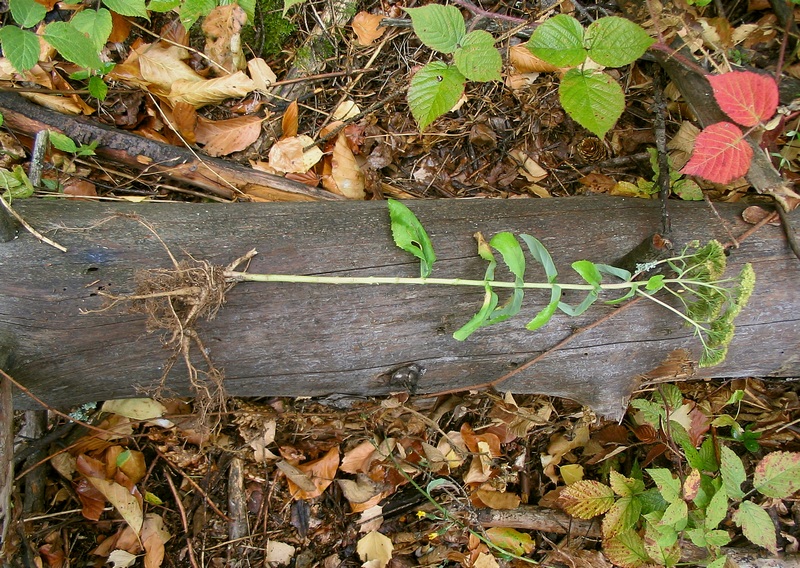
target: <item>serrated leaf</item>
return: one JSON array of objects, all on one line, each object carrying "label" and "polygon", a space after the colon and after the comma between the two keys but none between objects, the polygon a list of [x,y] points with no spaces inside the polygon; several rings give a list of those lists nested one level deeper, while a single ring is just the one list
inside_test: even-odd
[{"label": "serrated leaf", "polygon": [[431,123],[454,107],[463,93],[466,80],[456,67],[448,65],[442,62],[435,61],[427,64],[412,77],[407,97],[409,106],[415,119],[419,125],[420,130],[424,130]]},{"label": "serrated leaf", "polygon": [[727,515],[728,507],[728,496],[724,486],[723,486],[714,494],[706,508],[706,516],[704,522],[704,527],[708,530],[714,529],[724,520]]},{"label": "serrated leaf", "polygon": [[92,69],[96,69],[102,66],[98,53],[88,36],[67,22],[54,22],[49,24],[44,28],[43,37],[50,44],[67,60],[80,66]]},{"label": "serrated leaf", "polygon": [[618,534],[626,531],[634,527],[638,521],[641,515],[641,503],[639,499],[635,497],[622,497],[616,501],[613,505],[606,513],[602,522],[602,531],[604,538],[608,539]]},{"label": "serrated leaf", "polygon": [[78,148],[77,144],[69,137],[61,133],[53,131],[49,131],[48,136],[50,144],[57,149],[64,152],[75,153]]},{"label": "serrated leaf", "polygon": [[112,18],[110,12],[103,7],[98,10],[94,10],[86,9],[78,13],[72,18],[71,23],[75,28],[87,35],[97,50],[100,51],[106,43],[112,30]]},{"label": "serrated leaf", "polygon": [[657,468],[646,470],[657,486],[662,497],[669,503],[673,503],[681,500],[681,481],[673,476],[670,470],[663,468]]},{"label": "serrated leaf", "polygon": [[593,70],[570,69],[563,77],[559,87],[559,95],[562,106],[567,113],[580,124],[596,135],[601,138],[612,128],[621,115],[624,109],[624,94],[621,87],[607,74]]},{"label": "serrated leaf", "polygon": [[588,519],[606,512],[614,505],[614,492],[609,486],[593,480],[582,480],[574,483],[563,490],[562,495],[565,505],[566,512],[573,516],[583,519]]},{"label": "serrated leaf", "polygon": [[800,453],[794,452],[774,452],[765,456],[756,467],[753,479],[753,487],[764,495],[770,497],[781,499],[787,498],[800,490]]},{"label": "serrated leaf", "polygon": [[635,531],[631,530],[617,535],[613,538],[604,542],[603,547],[603,554],[616,565],[626,568],[636,568],[650,562],[651,560],[645,549],[643,540]]},{"label": "serrated leaf", "polygon": [[747,127],[754,126],[771,118],[776,112],[779,99],[778,87],[776,82],[772,77],[747,71],[736,71],[707,77],[714,93],[715,98],[720,107],[734,122]]},{"label": "serrated leaf", "polygon": [[[187,30],[196,22],[198,18],[209,14],[217,5],[215,0],[186,0],[181,4],[179,13],[181,22]],[[295,4],[302,2],[306,0],[286,0],[284,7],[284,18],[288,8]]]},{"label": "serrated leaf", "polygon": [[557,67],[573,67],[579,65],[585,61],[587,54],[584,44],[584,29],[578,20],[571,16],[564,14],[560,14],[545,21],[537,27],[527,44],[528,49],[537,57]]},{"label": "serrated leaf", "polygon": [[688,163],[681,169],[681,173],[688,175],[695,175],[716,183],[725,184],[746,174],[749,168],[753,154],[753,150],[744,138],[742,131],[732,123],[722,122],[710,125],[706,128],[696,137],[692,156]]},{"label": "serrated leaf", "polygon": [[[680,559],[681,552],[679,544],[677,542],[677,535],[667,527],[657,527],[649,522],[645,532],[644,543],[644,547],[649,556],[660,565],[669,567],[675,565]],[[666,529],[667,535],[659,531],[659,529]]]},{"label": "serrated leaf", "polygon": [[168,12],[176,8],[181,5],[181,0],[151,0],[147,7],[148,11],[161,13]]},{"label": "serrated leaf", "polygon": [[424,45],[434,50],[447,54],[454,52],[466,33],[465,21],[459,9],[453,6],[447,6],[436,4],[431,4],[417,8],[405,8],[406,12],[410,15],[414,31]]},{"label": "serrated leaf", "polygon": [[611,470],[609,473],[609,483],[613,491],[619,496],[628,497],[636,495],[644,491],[644,483],[640,480],[626,477],[615,470]]},{"label": "serrated leaf", "polygon": [[144,0],[103,0],[103,4],[111,10],[123,16],[138,17],[149,19]]},{"label": "serrated leaf", "polygon": [[598,64],[608,67],[619,67],[630,64],[643,55],[647,48],[655,42],[642,27],[622,17],[611,16],[601,18],[592,23],[586,30],[584,43],[588,51],[589,57]]},{"label": "serrated leaf", "polygon": [[694,200],[699,201],[703,200],[703,195],[702,190],[693,180],[687,179],[679,179],[672,184],[671,187],[672,192],[683,200]]},{"label": "serrated leaf", "polygon": [[746,480],[746,475],[743,463],[739,457],[728,446],[720,446],[720,471],[723,481],[725,490],[728,496],[733,499],[741,499],[744,495],[740,485]]},{"label": "serrated leaf", "polygon": [[475,30],[465,36],[453,54],[454,62],[459,71],[469,80],[483,82],[501,79],[502,58],[498,49],[494,47],[494,38],[487,32],[483,30]]},{"label": "serrated leaf", "polygon": [[742,528],[742,532],[746,538],[756,545],[764,547],[772,553],[777,555],[777,544],[775,531],[775,527],[768,513],[761,507],[749,501],[743,501],[733,515],[732,518],[736,525]]},{"label": "serrated leaf", "polygon": [[682,500],[678,500],[671,503],[664,512],[661,521],[662,524],[671,526],[677,531],[681,531],[686,527],[688,520],[688,508],[686,502]]},{"label": "serrated leaf", "polygon": [[102,77],[94,75],[89,78],[88,85],[88,89],[91,96],[96,98],[100,100],[104,100],[107,94],[108,90],[108,85],[104,81]]},{"label": "serrated leaf", "polygon": [[436,256],[428,234],[414,213],[402,203],[389,198],[388,205],[391,222],[391,228],[394,241],[398,247],[420,259],[420,274],[422,278],[426,278],[430,275]]},{"label": "serrated leaf", "polygon": [[3,53],[18,72],[23,72],[35,66],[38,62],[40,48],[38,36],[30,31],[21,29],[15,26],[7,25],[0,28],[0,44],[2,47]]},{"label": "serrated leaf", "polygon": [[9,0],[8,6],[15,22],[22,28],[31,28],[35,26],[44,19],[47,13],[47,9],[45,7],[34,0]]}]

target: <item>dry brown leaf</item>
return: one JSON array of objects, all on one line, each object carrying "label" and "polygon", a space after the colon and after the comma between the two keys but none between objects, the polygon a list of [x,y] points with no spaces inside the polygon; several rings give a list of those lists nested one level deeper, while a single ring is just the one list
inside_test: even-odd
[{"label": "dry brown leaf", "polygon": [[169,93],[175,83],[204,83],[204,79],[182,60],[188,58],[188,51],[184,48],[171,45],[165,48],[158,44],[145,44],[132,51],[124,64],[133,64],[137,61],[141,79],[161,93]]},{"label": "dry brown leaf", "polygon": [[203,81],[179,80],[172,84],[168,97],[173,105],[179,102],[185,102],[197,108],[210,104],[216,104],[230,98],[239,98],[243,97],[253,90],[255,86],[252,80],[243,72],[239,71],[233,74]]},{"label": "dry brown leaf", "polygon": [[264,562],[270,565],[275,565],[280,566],[289,564],[295,553],[296,549],[290,545],[282,542],[270,540],[266,546]]},{"label": "dry brown leaf", "polygon": [[364,200],[366,196],[364,191],[365,185],[364,175],[356,160],[355,156],[349,146],[344,132],[340,132],[333,149],[331,159],[331,172],[329,177],[323,177],[323,186],[328,190],[350,199]]},{"label": "dry brown leaf", "polygon": [[379,26],[385,16],[378,14],[373,14],[363,11],[355,15],[352,22],[352,26],[357,38],[359,45],[366,46],[370,45],[384,34],[387,28]]},{"label": "dry brown leaf", "polygon": [[209,155],[215,157],[221,156],[244,150],[256,141],[261,133],[261,117],[251,115],[226,120],[212,121],[200,117],[196,130],[196,138],[197,142],[204,145],[204,151]]},{"label": "dry brown leaf", "polygon": [[97,197],[97,193],[95,184],[88,180],[76,178],[71,178],[65,182],[62,188],[63,194],[77,197]]},{"label": "dry brown leaf", "polygon": [[77,105],[72,98],[55,95],[43,94],[32,92],[21,92],[20,95],[48,109],[53,110],[65,114],[74,115],[78,115],[82,113],[83,109],[82,105]]},{"label": "dry brown leaf", "polygon": [[180,102],[175,105],[171,113],[171,125],[174,129],[186,143],[192,145],[197,142],[196,135],[196,131],[198,119],[197,113],[195,107],[184,102]]},{"label": "dry brown leaf", "polygon": [[125,42],[128,38],[132,27],[129,19],[111,10],[112,22],[112,31],[107,41],[114,43],[120,43]]},{"label": "dry brown leaf", "polygon": [[299,113],[297,100],[290,103],[284,112],[282,119],[282,139],[289,138],[297,136],[298,130],[298,115]]},{"label": "dry brown leaf", "polygon": [[[269,166],[280,172],[305,173],[321,159],[323,155],[322,151],[316,146],[311,138],[305,135],[302,135],[280,140],[273,145],[269,153]],[[304,152],[303,148],[311,146],[308,150]]]},{"label": "dry brown leaf", "polygon": [[355,474],[368,471],[368,467],[372,460],[372,458],[375,453],[375,446],[372,441],[366,440],[346,452],[341,462],[340,470],[346,473]]},{"label": "dry brown leaf", "polygon": [[375,482],[363,473],[359,473],[356,480],[344,479],[337,480],[344,496],[351,504],[362,504],[381,494],[385,489],[383,485]]},{"label": "dry brown leaf", "polygon": [[[759,206],[752,205],[746,208],[742,213],[742,217],[744,221],[750,224],[756,224],[768,216],[772,215],[774,213]],[[781,224],[780,220],[777,216],[773,221],[769,222],[770,225],[777,226]]]},{"label": "dry brown leaf", "polygon": [[[245,12],[239,5],[234,3],[215,7],[205,18],[202,25],[202,29],[206,37],[205,54],[214,62],[229,73],[244,69],[247,64],[245,56],[243,52],[240,32],[247,21],[247,16]],[[212,66],[212,70],[219,75],[219,69]]]},{"label": "dry brown leaf", "polygon": [[341,102],[336,108],[332,114],[333,121],[345,121],[356,116],[362,112],[353,100],[348,99]]},{"label": "dry brown leaf", "polygon": [[127,455],[122,451],[123,457],[114,461],[118,464],[118,469],[125,474],[132,484],[138,483],[143,478],[147,471],[147,467],[144,455],[142,452],[135,450],[128,450]]},{"label": "dry brown leaf", "polygon": [[277,81],[277,77],[267,63],[261,58],[254,58],[247,62],[248,71],[255,85],[256,90],[264,92],[269,88],[269,86]]},{"label": "dry brown leaf", "polygon": [[524,44],[509,47],[509,61],[518,74],[523,74],[547,72],[554,72],[559,70],[559,68],[540,59],[534,55]]},{"label": "dry brown leaf", "polygon": [[333,481],[339,465],[339,451],[338,447],[334,447],[329,450],[325,456],[317,460],[296,466],[297,470],[303,473],[306,477],[310,479],[314,487],[313,491],[300,488],[292,479],[287,476],[287,480],[292,497],[297,500],[312,499],[321,495]]},{"label": "dry brown leaf", "polygon": [[357,544],[357,552],[361,560],[365,562],[375,561],[376,568],[384,568],[392,558],[393,546],[391,539],[377,531],[372,531],[360,539]]},{"label": "dry brown leaf", "polygon": [[137,534],[140,531],[143,523],[143,515],[142,506],[138,499],[133,495],[124,487],[117,483],[96,477],[86,477],[92,486],[105,496],[105,497]]},{"label": "dry brown leaf", "polygon": [[520,497],[512,493],[504,492],[482,489],[478,489],[474,494],[488,507],[497,510],[509,510],[517,508],[521,501]]},{"label": "dry brown leaf", "polygon": [[171,534],[163,528],[164,522],[162,516],[152,513],[148,513],[145,518],[141,532],[141,540],[145,551],[144,564],[145,568],[159,568],[162,564],[165,551],[165,543],[171,538]]}]

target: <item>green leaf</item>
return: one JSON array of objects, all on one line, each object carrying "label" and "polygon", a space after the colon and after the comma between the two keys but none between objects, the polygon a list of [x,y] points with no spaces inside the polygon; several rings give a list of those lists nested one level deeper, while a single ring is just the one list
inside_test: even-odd
[{"label": "green leaf", "polygon": [[775,527],[768,513],[761,507],[749,501],[743,501],[733,515],[732,518],[736,525],[742,528],[743,533],[746,538],[756,545],[764,547],[772,553],[777,555],[777,544],[776,540]]},{"label": "green leaf", "polygon": [[90,95],[100,100],[104,100],[107,94],[108,90],[108,85],[103,81],[102,77],[94,75],[89,78],[88,84],[88,88]]},{"label": "green leaf", "polygon": [[655,292],[661,290],[664,285],[664,275],[656,275],[649,278],[646,285],[646,289],[651,292]]},{"label": "green leaf", "polygon": [[659,390],[654,393],[654,400],[661,403],[672,411],[678,409],[683,406],[683,394],[679,388],[672,384],[664,384],[659,386]]},{"label": "green leaf", "polygon": [[616,494],[622,497],[629,497],[637,495],[643,491],[644,491],[644,483],[640,480],[626,477],[615,470],[611,470],[609,473],[609,484]]},{"label": "green leaf", "polygon": [[[185,0],[180,7],[180,18],[181,22],[188,31],[198,18],[208,15],[217,5],[215,0]],[[284,7],[284,17],[288,9],[293,5],[305,1],[303,0],[286,0]]]},{"label": "green leaf", "polygon": [[536,315],[526,326],[527,329],[533,331],[540,328],[548,322],[559,307],[562,290],[559,286],[554,285],[551,291],[551,296],[550,301],[546,307],[539,311]]},{"label": "green leaf", "polygon": [[587,28],[584,43],[592,60],[606,67],[620,67],[631,63],[643,55],[647,48],[655,42],[642,27],[624,18],[611,16],[598,19]]},{"label": "green leaf", "polygon": [[559,95],[562,106],[567,113],[580,124],[602,139],[620,117],[624,109],[624,94],[621,87],[607,74],[593,70],[570,69],[564,76],[559,87]]},{"label": "green leaf", "polygon": [[572,268],[588,283],[594,286],[596,290],[599,290],[602,278],[600,271],[597,268],[594,263],[586,260],[581,260],[572,263]]},{"label": "green leaf", "polygon": [[430,275],[436,256],[431,242],[423,226],[411,210],[399,201],[388,199],[388,205],[391,222],[392,235],[395,243],[398,247],[420,259],[420,272],[422,278],[426,278]]},{"label": "green leaf", "polygon": [[615,502],[605,515],[602,522],[602,530],[604,538],[609,538],[633,528],[639,520],[641,513],[641,503],[637,497],[622,497]]},{"label": "green leaf", "polygon": [[520,238],[525,242],[530,251],[532,256],[543,268],[548,282],[552,283],[556,281],[558,273],[549,251],[546,248],[538,239],[527,234],[520,234]]},{"label": "green leaf", "polygon": [[255,0],[220,0],[219,5],[226,5],[235,3],[239,5],[246,14],[248,19],[246,23],[253,24],[255,20]]},{"label": "green leaf", "polygon": [[47,13],[47,9],[45,7],[34,0],[10,0],[8,5],[14,20],[21,28],[31,28],[35,26],[44,19]]},{"label": "green leaf", "polygon": [[658,526],[648,522],[645,533],[644,540],[644,547],[650,557],[654,559],[658,564],[669,567],[674,566],[680,559],[681,552],[676,533],[668,525]]},{"label": "green leaf", "polygon": [[145,0],[103,0],[103,4],[111,10],[123,16],[138,17],[149,19],[145,4]]},{"label": "green leaf", "polygon": [[706,517],[704,523],[704,527],[708,530],[714,529],[726,518],[728,509],[728,497],[723,485],[714,495],[706,508]]},{"label": "green leaf", "polygon": [[69,153],[77,153],[78,147],[74,141],[69,137],[61,133],[50,130],[48,133],[50,144],[58,150]]},{"label": "green leaf", "polygon": [[88,35],[95,48],[99,51],[104,47],[109,37],[112,30],[112,19],[111,14],[105,7],[97,10],[86,9],[78,13],[72,18],[71,23],[78,30]]},{"label": "green leaf", "polygon": [[753,479],[753,487],[767,497],[783,499],[788,497],[800,490],[800,453],[794,452],[774,452],[765,456],[756,467]]},{"label": "green leaf", "polygon": [[454,107],[464,92],[465,78],[456,68],[439,61],[435,61],[427,64],[412,77],[408,93],[408,103],[414,117],[419,124],[420,130],[424,130],[428,125]]},{"label": "green leaf", "polygon": [[612,266],[605,264],[598,263],[594,263],[594,265],[600,273],[608,274],[626,282],[630,280],[632,276],[631,272],[628,270]]},{"label": "green leaf", "polygon": [[578,306],[573,306],[565,302],[560,302],[557,308],[571,317],[574,317],[582,314],[597,300],[598,294],[595,290],[589,292],[582,302]]},{"label": "green leaf", "polygon": [[496,546],[517,556],[531,552],[535,546],[534,542],[529,534],[520,532],[515,529],[507,527],[492,527],[485,532],[490,542]]},{"label": "green leaf", "polygon": [[688,522],[688,508],[686,502],[682,500],[678,500],[671,503],[665,511],[660,522],[673,527],[676,531],[680,531],[684,529]]},{"label": "green leaf", "polygon": [[494,310],[485,325],[490,325],[512,317],[520,312],[524,294],[523,283],[524,285],[525,261],[524,254],[518,242],[511,232],[502,232],[494,236],[489,244],[501,253],[504,262],[515,277],[515,282],[519,287],[514,289],[509,301],[503,306]]},{"label": "green leaf", "polygon": [[453,337],[459,341],[463,341],[476,330],[486,325],[486,322],[498,304],[498,295],[492,291],[491,287],[487,284],[485,295],[484,302],[480,310],[471,318],[469,322],[454,332]]},{"label": "green leaf", "polygon": [[740,486],[746,479],[746,475],[743,463],[739,457],[728,446],[720,446],[720,471],[724,484],[725,491],[730,498],[735,499],[740,499],[745,496]]},{"label": "green leaf", "polygon": [[410,15],[414,31],[424,45],[436,51],[447,54],[453,53],[460,44],[466,33],[465,21],[459,9],[453,6],[445,6],[437,4],[429,4],[429,5],[417,8],[405,8],[406,12]]},{"label": "green leaf", "polygon": [[677,196],[684,200],[693,200],[698,201],[703,200],[703,195],[702,190],[692,179],[679,179],[672,184],[671,189]]},{"label": "green leaf", "polygon": [[711,530],[706,533],[706,540],[708,545],[716,547],[721,547],[727,545],[731,540],[729,533],[725,530]]},{"label": "green leaf", "polygon": [[453,54],[454,62],[459,71],[469,80],[483,82],[501,79],[502,59],[498,49],[494,47],[494,39],[487,31],[477,30],[471,32],[465,36]]},{"label": "green leaf", "polygon": [[98,69],[102,64],[97,50],[87,35],[77,29],[67,22],[53,22],[46,26],[43,33],[44,39],[50,44],[67,60],[80,66],[92,69]]},{"label": "green leaf", "polygon": [[564,498],[564,508],[567,513],[581,519],[589,519],[607,512],[614,504],[614,493],[611,487],[594,480],[582,480],[574,483],[564,489],[561,494]]},{"label": "green leaf", "polygon": [[655,483],[664,499],[669,503],[673,503],[681,500],[681,481],[673,476],[670,470],[662,468],[655,468],[646,470]]},{"label": "green leaf", "polygon": [[560,14],[549,19],[538,26],[527,43],[528,49],[537,57],[557,67],[573,67],[579,65],[585,61],[587,54],[584,44],[584,30],[579,21],[570,15]]},{"label": "green leaf", "polygon": [[23,199],[33,195],[34,189],[27,176],[20,166],[15,166],[13,172],[0,167],[0,190],[2,190],[2,197],[9,203],[16,199]]},{"label": "green leaf", "polygon": [[644,546],[644,542],[637,532],[633,530],[629,530],[605,541],[603,545],[603,554],[616,565],[633,568],[652,562]]},{"label": "green leaf", "polygon": [[160,13],[165,13],[170,11],[176,8],[181,5],[181,0],[151,0],[147,7],[148,11]]},{"label": "green leaf", "polygon": [[15,26],[7,25],[0,28],[0,44],[2,47],[3,53],[18,72],[23,72],[35,66],[38,62],[40,47],[38,38],[36,34],[30,31],[21,29]]}]

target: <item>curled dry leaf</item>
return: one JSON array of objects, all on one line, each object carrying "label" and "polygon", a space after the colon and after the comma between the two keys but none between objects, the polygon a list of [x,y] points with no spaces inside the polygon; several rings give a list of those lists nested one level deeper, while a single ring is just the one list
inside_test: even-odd
[{"label": "curled dry leaf", "polygon": [[296,137],[298,132],[298,120],[299,110],[297,101],[296,100],[290,103],[284,112],[282,119],[281,129],[282,133],[282,139],[293,137]]},{"label": "curled dry leaf", "polygon": [[216,104],[230,98],[242,98],[255,88],[253,81],[243,72],[239,71],[233,74],[217,78],[201,81],[179,80],[172,84],[168,97],[173,105],[179,102],[185,102],[197,108],[210,104]]},{"label": "curled dry leaf", "polygon": [[349,100],[342,101],[337,107],[332,114],[332,118],[336,121],[345,121],[358,115],[361,111],[354,101],[347,99]]},{"label": "curled dry leaf", "polygon": [[331,158],[331,171],[329,176],[323,178],[323,186],[328,190],[350,199],[362,199],[366,197],[365,190],[365,180],[364,175],[356,160],[355,156],[349,146],[345,135],[342,131],[336,139]]},{"label": "curled dry leaf", "polygon": [[204,145],[205,152],[213,157],[221,156],[244,150],[256,141],[261,133],[261,117],[250,115],[225,120],[215,121],[200,118],[196,129],[196,138],[197,142]]},{"label": "curled dry leaf", "polygon": [[247,65],[250,76],[254,83],[256,90],[264,92],[269,88],[269,86],[277,81],[277,77],[267,63],[261,58],[255,58],[248,61]]},{"label": "curled dry leaf", "polygon": [[368,533],[357,542],[357,552],[361,560],[365,562],[376,561],[377,568],[384,568],[392,558],[393,547],[392,540],[377,531],[373,531]]},{"label": "curled dry leaf", "polygon": [[[321,495],[333,481],[339,465],[339,452],[338,447],[333,447],[322,458],[303,464],[292,466],[312,483],[313,489],[303,479],[302,483],[306,488],[301,488],[294,480],[301,480],[297,475],[287,476],[287,481],[290,492],[294,499],[301,500],[312,499]],[[287,469],[278,461],[278,465],[285,474]],[[289,464],[284,462],[285,466]]]},{"label": "curled dry leaf", "polygon": [[152,513],[148,513],[144,521],[141,532],[141,541],[145,551],[144,564],[145,568],[157,568],[161,566],[164,558],[165,550],[165,543],[171,538],[171,534],[164,528],[164,522],[162,516]]},{"label": "curled dry leaf", "polygon": [[[748,206],[743,212],[742,215],[744,221],[750,224],[756,224],[760,222],[765,218],[773,214],[773,211],[768,211],[759,206]],[[774,226],[780,226],[780,219],[776,216],[774,220],[767,223]]]},{"label": "curled dry leaf", "polygon": [[385,32],[387,28],[379,26],[385,16],[378,14],[373,14],[363,11],[355,15],[352,22],[352,26],[357,38],[359,45],[366,46],[371,45],[374,41],[382,36]]},{"label": "curled dry leaf", "polygon": [[[289,173],[305,173],[315,165],[322,158],[323,154],[321,150],[313,144],[315,143],[309,136],[303,135],[282,139],[275,143],[270,150],[268,162],[269,166],[280,172]],[[306,151],[302,150],[310,145],[310,148]]]},{"label": "curled dry leaf", "polygon": [[188,57],[188,51],[184,48],[176,46],[163,47],[159,44],[145,44],[132,51],[122,66],[132,65],[134,74],[137,66],[141,78],[148,86],[160,92],[168,93],[174,83],[179,81],[188,82],[201,82],[205,80],[183,61]]}]

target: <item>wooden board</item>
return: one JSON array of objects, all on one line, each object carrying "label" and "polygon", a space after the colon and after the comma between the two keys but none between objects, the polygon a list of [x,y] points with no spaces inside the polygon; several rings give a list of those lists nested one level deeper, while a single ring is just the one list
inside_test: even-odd
[{"label": "wooden board", "polygon": [[[138,223],[115,214],[136,212],[152,224],[176,256],[185,254],[224,265],[253,247],[260,251],[249,269],[254,272],[342,275],[418,276],[418,263],[392,244],[385,203],[185,204],[154,203],[137,205],[37,200],[15,202],[23,218],[68,248],[64,254],[24,234],[0,246],[0,334],[11,334],[16,342],[10,374],[48,402],[60,406],[134,395],[157,382],[170,351],[163,349],[160,337],[146,334],[143,317],[120,310],[83,314],[104,306],[99,292],[131,294],[136,270],[170,266],[162,245]],[[518,317],[479,331],[465,342],[456,342],[450,334],[469,319],[482,302],[482,290],[449,287],[349,286],[242,283],[234,288],[216,319],[200,326],[209,353],[225,373],[228,393],[240,396],[383,395],[403,388],[389,381],[394,370],[415,363],[426,370],[417,387],[421,393],[474,385],[496,378],[554,345],[579,326],[586,325],[614,308],[599,304],[577,319],[558,316],[539,332],[528,332],[523,326],[546,302],[546,295],[528,294]],[[565,279],[577,281],[568,264],[579,259],[613,263],[659,226],[659,203],[597,196],[568,199],[415,201],[409,204],[428,229],[439,257],[434,276],[482,278],[486,264],[476,256],[473,232],[482,231],[487,238],[500,231],[528,232],[544,241]],[[591,406],[602,415],[619,416],[638,376],[654,368],[677,348],[689,347],[697,354],[691,331],[665,309],[642,301],[502,384],[501,390],[569,397]],[[738,321],[737,335],[725,364],[698,372],[699,377],[800,376],[800,264],[789,250],[780,228],[767,226],[745,242],[730,258],[731,271],[751,261],[758,276],[756,292]],[[671,202],[675,239],[729,240],[721,223],[704,203]],[[734,235],[748,228],[739,218],[744,205],[720,204],[717,209]],[[168,385],[176,394],[188,394],[184,369],[177,365]],[[19,409],[33,405],[20,394],[14,400]]]}]

